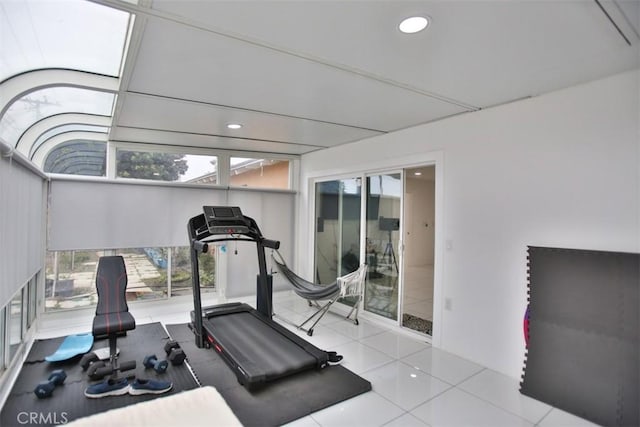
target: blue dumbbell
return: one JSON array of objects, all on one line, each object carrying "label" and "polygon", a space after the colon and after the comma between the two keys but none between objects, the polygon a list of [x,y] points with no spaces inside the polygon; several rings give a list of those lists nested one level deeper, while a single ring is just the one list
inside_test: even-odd
[{"label": "blue dumbbell", "polygon": [[64,370],[58,369],[51,372],[49,376],[47,381],[43,381],[38,384],[34,390],[35,395],[39,398],[46,398],[51,396],[56,386],[63,384],[67,376]]},{"label": "blue dumbbell", "polygon": [[145,357],[143,361],[143,365],[147,368],[153,368],[157,373],[161,374],[167,371],[168,365],[168,361],[164,360],[158,361],[156,355],[149,355]]}]

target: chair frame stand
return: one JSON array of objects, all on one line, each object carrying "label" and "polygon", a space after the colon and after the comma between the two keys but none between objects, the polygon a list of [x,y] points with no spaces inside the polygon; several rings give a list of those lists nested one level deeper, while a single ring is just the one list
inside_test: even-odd
[{"label": "chair frame stand", "polygon": [[[306,332],[308,336],[312,336],[314,328],[316,325],[329,310],[332,304],[342,297],[338,294],[337,296],[331,299],[322,305],[319,305],[317,301],[307,300],[310,307],[316,306],[319,309],[297,326],[299,330]],[[355,325],[359,325],[358,315],[360,302],[362,299],[362,295],[357,295],[356,300],[350,311],[344,318],[345,320],[352,320]],[[316,319],[309,328],[305,328],[304,326],[313,320],[315,317]],[[351,315],[355,312],[355,317],[351,319]]]},{"label": "chair frame stand", "polygon": [[[315,284],[304,280],[288,269],[281,255],[276,251],[280,260],[272,257],[279,269],[294,286],[294,290],[298,295],[307,300],[310,307],[316,306],[318,310],[305,319],[301,324],[297,325],[279,316],[284,321],[307,333],[308,336],[312,336],[315,327],[338,299],[348,297],[356,297],[355,302],[345,319],[349,319],[353,321],[355,325],[359,325],[358,316],[360,304],[363,300],[364,284],[368,267],[367,264],[361,264],[357,270],[337,278],[335,283],[328,285]],[[312,325],[306,329],[304,326],[313,321]],[[352,320],[350,318],[355,311],[355,316]],[[317,301],[326,301],[322,305]],[[331,293],[326,293],[327,289]]]},{"label": "chair frame stand", "polygon": [[118,379],[118,372],[128,371],[136,368],[136,362],[135,360],[124,362],[121,366],[118,360],[119,356],[117,348],[117,337],[121,334],[126,336],[126,332],[119,333],[108,335],[110,354],[110,358],[108,366],[111,368],[111,372],[110,379]]}]

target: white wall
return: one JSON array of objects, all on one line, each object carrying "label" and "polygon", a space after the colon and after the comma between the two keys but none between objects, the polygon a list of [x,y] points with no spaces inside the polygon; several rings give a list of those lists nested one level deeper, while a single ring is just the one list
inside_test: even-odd
[{"label": "white wall", "polygon": [[[524,350],[522,320],[526,302],[526,246],[533,245],[636,252],[640,250],[639,173],[639,72],[634,71],[534,98],[436,122],[307,155],[302,158],[298,245],[303,249],[312,229],[307,212],[310,205],[309,178],[398,164],[399,159],[419,159],[427,153],[441,152],[443,157],[444,204],[443,219],[444,240],[452,247],[443,251],[443,272],[441,309],[446,297],[451,300],[451,310],[442,310],[440,346],[445,349],[516,378],[522,373]],[[299,271],[309,271],[311,256],[297,259]]]}]

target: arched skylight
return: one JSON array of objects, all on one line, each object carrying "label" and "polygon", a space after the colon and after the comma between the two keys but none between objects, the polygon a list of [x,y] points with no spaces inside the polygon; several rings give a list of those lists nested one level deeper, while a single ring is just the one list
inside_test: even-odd
[{"label": "arched skylight", "polygon": [[66,112],[72,112],[102,115],[111,115],[116,94],[70,87],[52,87],[33,92],[15,101],[0,120],[0,138],[14,146],[18,139],[29,126],[45,117]]},{"label": "arched skylight", "polygon": [[108,127],[99,126],[84,124],[69,124],[65,125],[59,126],[50,129],[46,132],[39,136],[33,144],[29,156],[30,157],[33,152],[38,149],[38,147],[49,139],[57,135],[69,132],[81,131],[101,133],[104,134],[108,133],[109,129]]},{"label": "arched skylight", "polygon": [[[109,129],[128,39],[134,16],[128,12],[96,2],[84,0],[0,0],[0,112],[0,140],[32,159],[37,150],[39,159],[36,163],[42,166],[45,160],[50,172],[100,175],[96,165],[104,162],[107,133]],[[68,156],[70,147],[78,147],[78,155]],[[73,145],[68,139],[81,140]],[[86,161],[82,160],[83,154],[88,156]]]},{"label": "arched skylight", "polygon": [[31,70],[49,68],[62,68],[78,70],[119,77],[130,16],[128,13],[85,0],[66,0],[62,1],[30,0],[11,1],[2,0],[0,6],[0,82],[14,75]]}]

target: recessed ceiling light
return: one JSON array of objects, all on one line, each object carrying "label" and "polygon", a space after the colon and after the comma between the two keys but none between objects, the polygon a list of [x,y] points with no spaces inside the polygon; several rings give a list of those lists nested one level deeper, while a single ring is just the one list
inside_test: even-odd
[{"label": "recessed ceiling light", "polygon": [[404,19],[399,25],[399,30],[404,33],[411,34],[419,32],[425,29],[428,25],[429,21],[426,17],[420,16],[414,16]]},{"label": "recessed ceiling light", "polygon": [[422,172],[414,172],[414,175],[417,176],[421,176],[422,174]]},{"label": "recessed ceiling light", "polygon": [[229,123],[231,124],[227,124],[227,128],[230,129],[238,129],[242,128],[242,124],[236,123]]}]

